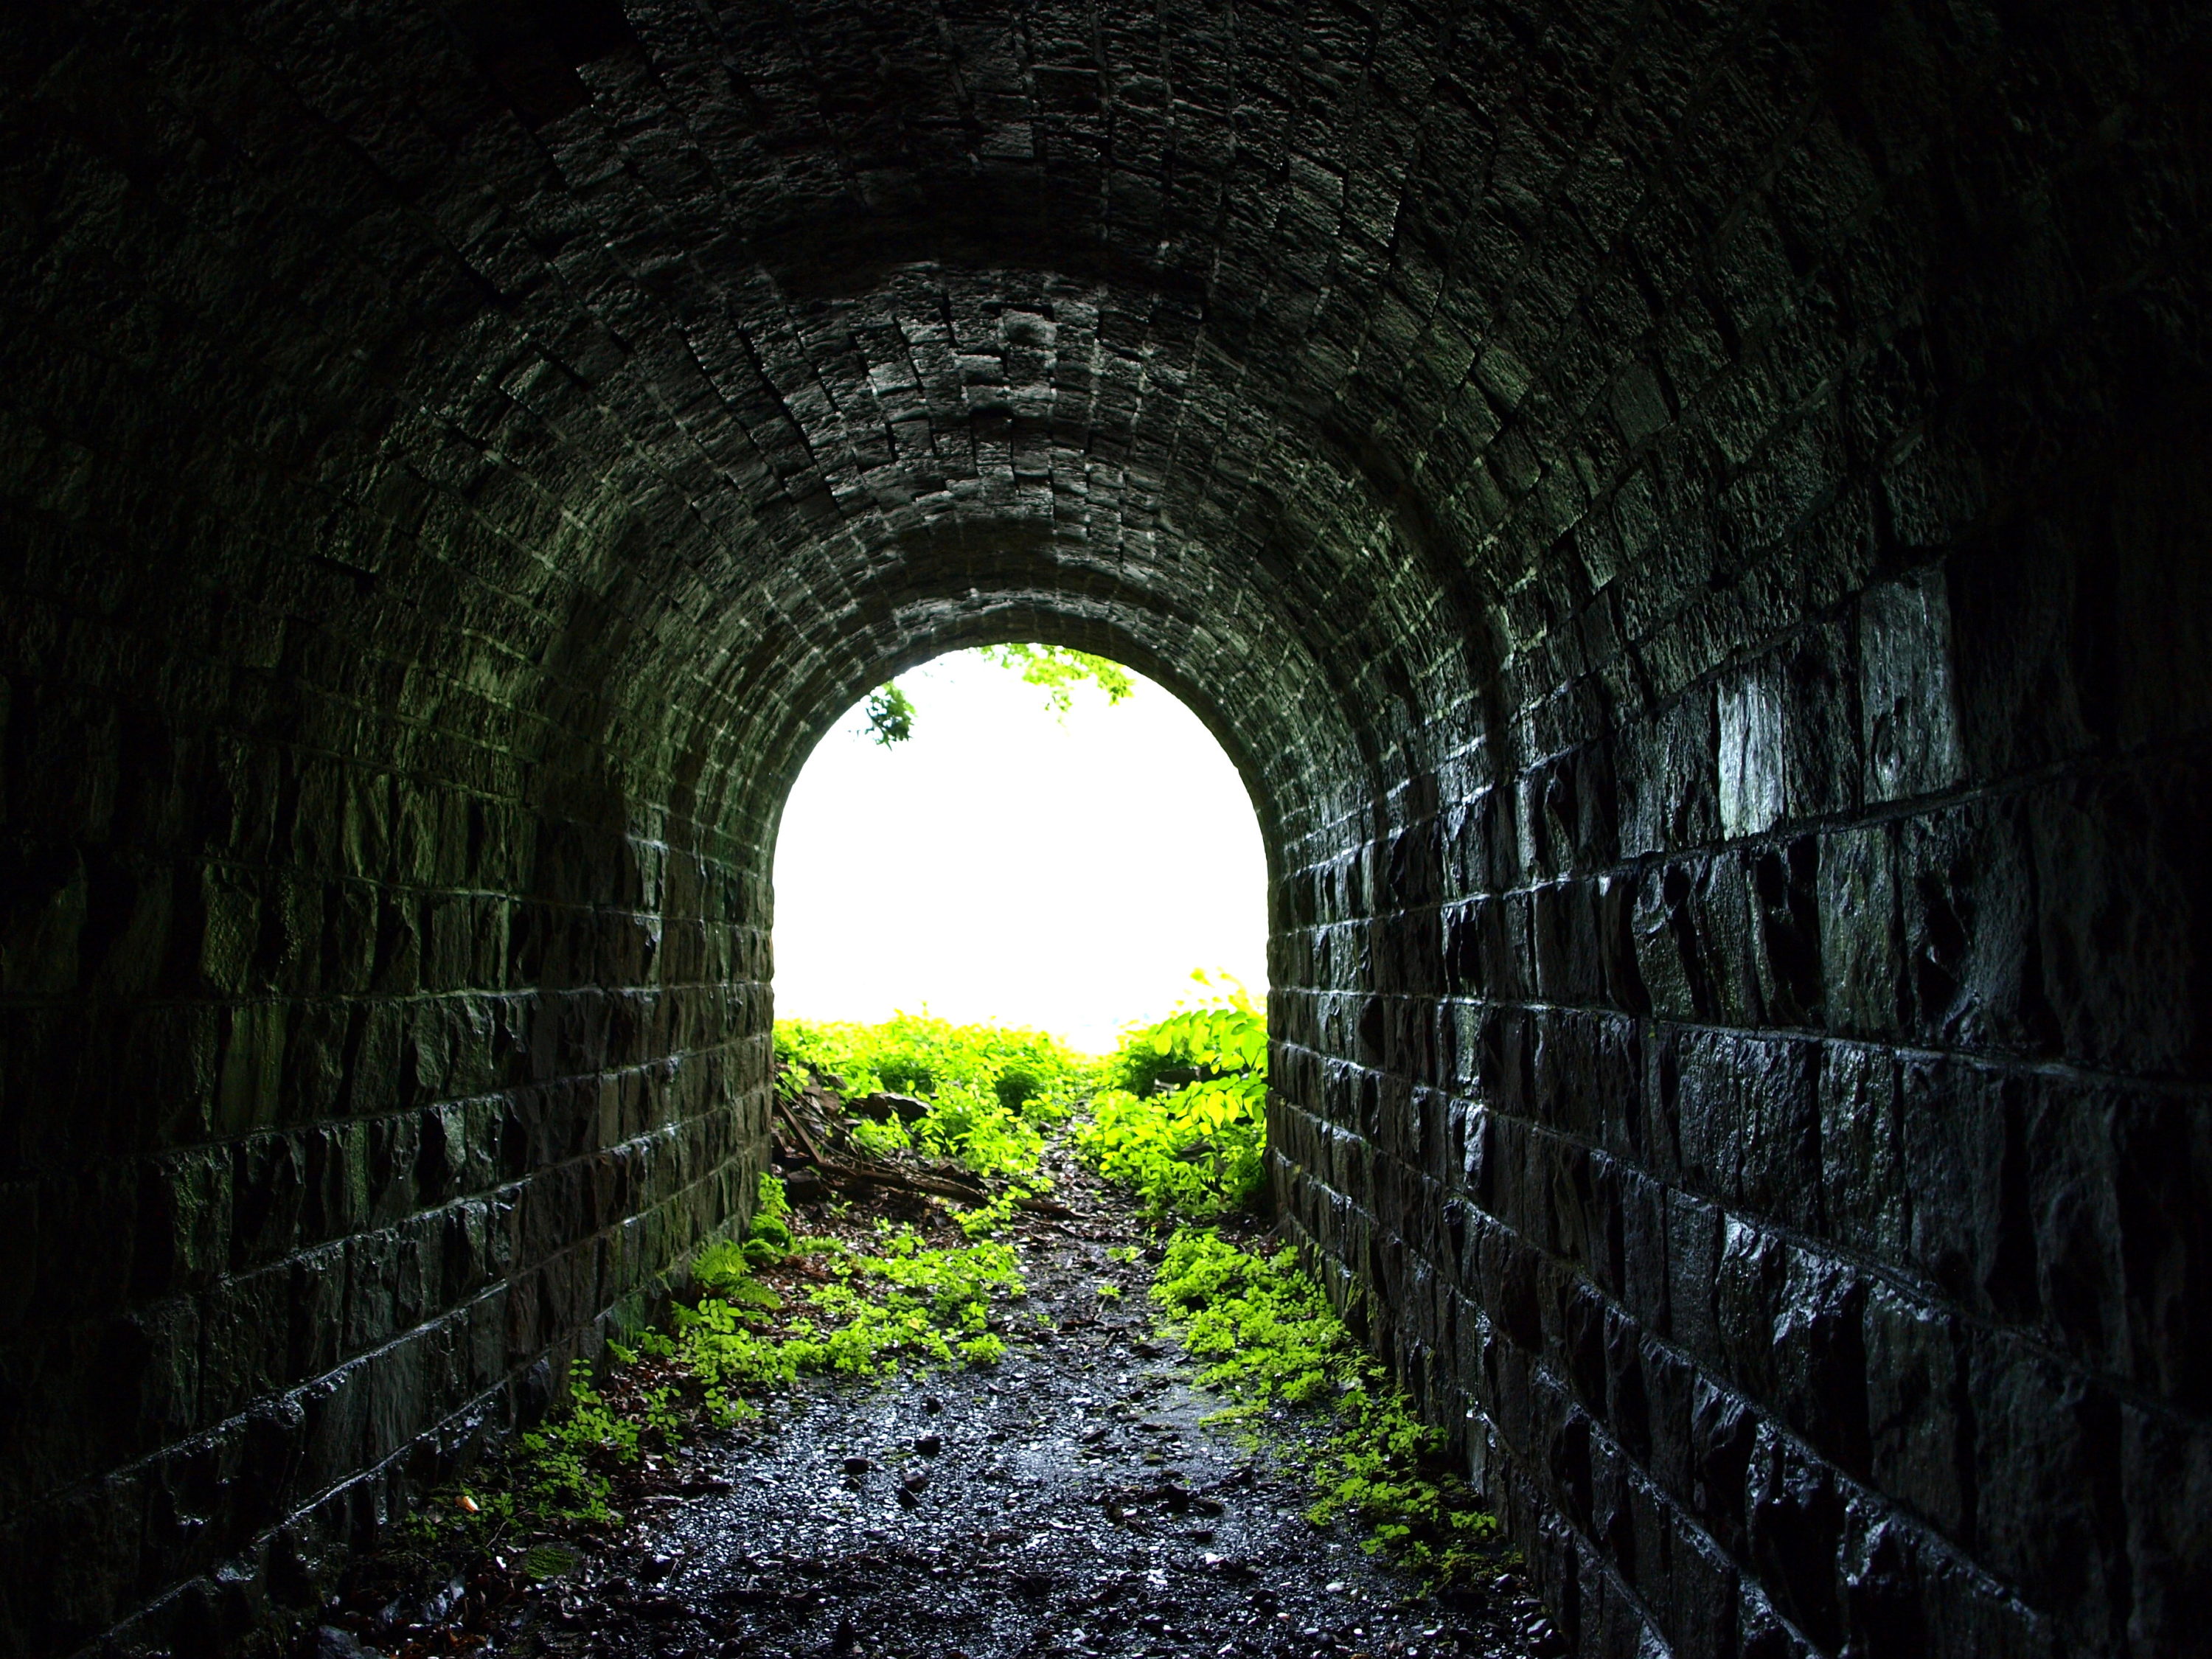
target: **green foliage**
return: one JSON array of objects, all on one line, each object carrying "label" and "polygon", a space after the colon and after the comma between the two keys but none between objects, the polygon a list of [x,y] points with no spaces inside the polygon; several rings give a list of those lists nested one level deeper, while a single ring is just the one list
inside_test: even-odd
[{"label": "green foliage", "polygon": [[755,1214],[744,1242],[718,1241],[702,1250],[691,1266],[694,1284],[710,1294],[733,1296],[757,1293],[765,1289],[751,1283],[750,1275],[758,1268],[779,1264],[788,1257],[796,1242],[788,1224],[789,1206],[782,1182],[764,1173],[758,1177]]},{"label": "green foliage", "polygon": [[1086,684],[1095,684],[1106,695],[1109,706],[1127,699],[1134,689],[1130,672],[1108,659],[1065,647],[1034,643],[1016,643],[981,648],[977,654],[1006,668],[1018,671],[1025,683],[1045,690],[1049,708],[1062,718],[1072,709],[1074,687]]},{"label": "green foliage", "polygon": [[[505,1488],[482,1500],[462,1490],[424,1510],[410,1526],[420,1542],[459,1528],[482,1547],[517,1524],[531,1528],[616,1524],[614,1476],[654,1449],[675,1450],[697,1416],[726,1427],[757,1413],[746,1395],[819,1373],[870,1377],[896,1369],[903,1358],[938,1363],[997,1364],[1007,1349],[991,1323],[1002,1305],[1026,1294],[1015,1253],[1006,1245],[982,1242],[949,1249],[929,1249],[911,1228],[881,1225],[866,1249],[835,1239],[793,1237],[783,1183],[763,1175],[754,1220],[744,1242],[720,1241],[701,1250],[692,1267],[696,1306],[675,1305],[672,1331],[645,1330],[631,1346],[610,1341],[605,1387],[575,1386],[562,1410],[520,1437]],[[817,1283],[795,1304],[756,1275],[802,1256]],[[1007,1212],[1021,1194],[1018,1188],[1003,1201]]]},{"label": "green foliage", "polygon": [[1226,980],[1227,991],[1186,1006],[1152,1025],[1130,1030],[1101,1069],[1111,1084],[1094,1095],[1091,1119],[1074,1133],[1075,1146],[1107,1176],[1135,1187],[1152,1218],[1204,1221],[1249,1203],[1257,1195],[1264,1174],[1267,1036],[1265,1012],[1235,980]]},{"label": "green foliage", "polygon": [[967,1210],[956,1218],[963,1236],[972,1241],[988,1237],[1012,1219],[1022,1201],[1032,1195],[1030,1188],[1018,1185],[1012,1185],[986,1203]]},{"label": "green foliage", "polygon": [[[988,661],[1018,672],[1024,682],[1044,690],[1048,707],[1062,719],[1072,710],[1075,687],[1092,684],[1104,693],[1110,706],[1131,696],[1135,684],[1130,672],[1110,659],[1065,647],[1034,643],[1017,643],[981,648],[975,653]],[[862,708],[867,733],[876,744],[886,747],[911,738],[916,711],[910,696],[893,680],[871,692]]]},{"label": "green foliage", "polygon": [[1255,1422],[1281,1407],[1310,1407],[1327,1413],[1333,1427],[1307,1448],[1318,1493],[1307,1516],[1317,1525],[1349,1516],[1369,1529],[1368,1549],[1389,1554],[1434,1584],[1466,1580],[1496,1562],[1485,1547],[1498,1528],[1462,1480],[1442,1467],[1443,1437],[1415,1416],[1409,1401],[1381,1365],[1360,1349],[1290,1249],[1264,1257],[1239,1249],[1207,1230],[1186,1229],[1171,1239],[1152,1291],[1190,1352],[1214,1361],[1200,1377],[1238,1401],[1223,1416]]},{"label": "green foliage", "polygon": [[872,739],[883,747],[905,741],[911,737],[915,708],[908,696],[893,680],[871,692],[865,703],[864,715]]},{"label": "green foliage", "polygon": [[[1231,975],[1222,975],[1225,991],[1184,1006],[1158,1023],[1127,1032],[1109,1063],[1109,1074],[1122,1087],[1136,1090],[1139,1066],[1162,1060],[1197,1070],[1201,1077],[1266,1073],[1267,1030],[1264,1005],[1255,1004],[1244,987]],[[1191,977],[1211,991],[1213,980],[1201,970]]]},{"label": "green foliage", "polygon": [[995,1305],[1026,1294],[1013,1250],[1006,1245],[983,1242],[946,1249],[929,1249],[910,1227],[880,1229],[874,1250],[864,1253],[830,1239],[799,1240],[801,1250],[826,1269],[830,1281],[808,1291],[802,1306],[775,1320],[755,1300],[726,1291],[675,1311],[677,1356],[703,1391],[707,1410],[718,1421],[728,1420],[743,1391],[787,1386],[804,1374],[872,1376],[896,1369],[901,1356],[940,1363],[996,1364],[1006,1352],[1003,1340],[988,1328]]},{"label": "green foliage", "polygon": [[606,1503],[613,1488],[606,1467],[637,1463],[648,1440],[659,1439],[672,1446],[677,1440],[678,1423],[668,1386],[652,1392],[636,1415],[613,1413],[598,1392],[580,1385],[573,1391],[567,1412],[522,1437],[524,1460],[518,1499],[524,1513],[553,1521],[608,1525],[616,1518]]},{"label": "green foliage", "polygon": [[914,1096],[929,1105],[929,1112],[915,1124],[859,1122],[852,1127],[856,1144],[878,1153],[910,1146],[957,1159],[978,1175],[1024,1174],[1035,1170],[1043,1146],[1043,1129],[1067,1116],[1090,1084],[1091,1062],[1045,1032],[987,1024],[959,1025],[925,1014],[900,1014],[880,1024],[781,1019],[775,1027],[775,1054],[793,1072],[805,1068],[839,1080],[848,1099],[883,1091]]}]

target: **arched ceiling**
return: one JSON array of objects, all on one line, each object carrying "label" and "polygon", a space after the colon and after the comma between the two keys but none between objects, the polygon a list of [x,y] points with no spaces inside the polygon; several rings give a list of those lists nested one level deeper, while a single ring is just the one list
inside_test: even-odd
[{"label": "arched ceiling", "polygon": [[[268,611],[313,621],[303,726],[469,727],[540,775],[541,799],[621,791],[754,858],[774,807],[750,801],[835,702],[939,641],[996,634],[994,612],[1115,644],[1187,688],[1237,742],[1266,817],[1294,842],[1427,777],[1496,778],[1589,731],[1595,702],[1671,693],[1862,557],[1852,547],[1759,562],[1792,541],[1869,538],[1851,485],[1926,417],[1927,361],[1898,356],[1839,426],[1836,385],[1913,303],[1859,229],[1896,208],[1881,173],[1923,164],[1926,111],[1875,109],[1841,25],[1810,13],[1783,30],[1747,8],[1001,3],[986,6],[434,0],[195,4],[152,21],[115,0],[84,17],[15,19],[17,240],[41,288],[21,297],[19,353],[71,380],[89,443],[114,402],[168,386],[184,417],[143,423],[126,471],[189,479],[220,548],[161,579],[234,595],[252,568]],[[1693,656],[1636,665],[1619,647],[1703,606]],[[1887,151],[1845,133],[1874,110]],[[1970,64],[1964,36],[1920,53]]]},{"label": "arched ceiling", "polygon": [[[1285,834],[1310,829],[1447,757],[1412,753],[1414,709],[1472,705],[1492,597],[1528,577],[1492,526],[1544,469],[1526,447],[1504,468],[1481,453],[1528,392],[1540,343],[1598,276],[1591,203],[1553,199],[1628,49],[1619,17],[1448,20],[1402,9],[1186,8],[650,5],[479,3],[204,9],[112,96],[148,106],[112,146],[185,164],[126,169],[116,189],[161,196],[176,241],[139,248],[178,326],[150,325],[152,356],[215,337],[193,369],[231,377],[270,416],[222,457],[191,456],[216,492],[312,495],[319,545],[386,603],[370,639],[422,699],[517,702],[539,680],[544,725],[599,733],[616,771],[718,776],[738,757],[787,756],[834,703],[938,640],[1003,632],[986,614],[1036,611],[1194,689],[1254,762]],[[46,65],[48,92],[85,97],[82,54]]]}]

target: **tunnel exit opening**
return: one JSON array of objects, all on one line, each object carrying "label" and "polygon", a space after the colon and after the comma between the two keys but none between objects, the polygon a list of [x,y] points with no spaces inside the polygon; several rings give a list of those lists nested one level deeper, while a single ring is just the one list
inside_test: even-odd
[{"label": "tunnel exit opening", "polygon": [[817,744],[787,802],[775,844],[775,988],[778,1016],[866,1021],[925,1008],[958,1023],[991,1022],[1048,1030],[1087,1054],[1111,1050],[1125,1025],[1157,1019],[1194,992],[1193,970],[1230,978],[1261,995],[1266,985],[1267,867],[1258,822],[1237,768],[1199,719],[1157,682],[1132,674],[1110,694],[1094,680],[1050,684],[1024,663],[969,649],[942,656],[890,683],[915,709],[911,737],[889,742],[858,704]]},{"label": "tunnel exit opening", "polygon": [[1039,1180],[1051,1151],[1138,1187],[1158,1210],[1189,1216],[1257,1207],[1265,1191],[1267,870],[1259,823],[1237,768],[1206,726],[1173,693],[1108,659],[1042,644],[947,653],[871,691],[822,738],[790,793],[776,842],[775,1171],[802,1194],[854,1179],[837,1158],[817,1158],[812,1142],[848,1139],[854,1157],[933,1158],[929,1181]]}]

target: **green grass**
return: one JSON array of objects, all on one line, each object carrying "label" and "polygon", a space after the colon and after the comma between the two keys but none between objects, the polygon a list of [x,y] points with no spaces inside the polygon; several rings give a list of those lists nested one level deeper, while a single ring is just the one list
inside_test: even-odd
[{"label": "green grass", "polygon": [[1218,1418],[1244,1423],[1255,1432],[1293,1407],[1318,1413],[1325,1426],[1317,1437],[1279,1436],[1283,1450],[1301,1452],[1310,1462],[1318,1492],[1307,1516],[1317,1525],[1347,1516],[1366,1528],[1368,1550],[1387,1555],[1435,1587],[1468,1581],[1502,1565],[1493,1540],[1498,1527],[1462,1480],[1445,1465],[1443,1435],[1415,1417],[1411,1402],[1381,1364],[1360,1348],[1290,1249],[1265,1256],[1237,1247],[1209,1229],[1178,1231],[1169,1244],[1151,1292],[1187,1349],[1211,1362],[1199,1379],[1227,1393],[1235,1403]]}]

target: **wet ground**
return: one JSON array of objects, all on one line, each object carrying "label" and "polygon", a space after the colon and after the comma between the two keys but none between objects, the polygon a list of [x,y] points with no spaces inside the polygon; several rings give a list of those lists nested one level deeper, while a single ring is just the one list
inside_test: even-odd
[{"label": "wet ground", "polygon": [[1071,1167],[1054,1170],[1070,1218],[1024,1217],[1002,1237],[1021,1250],[1030,1292],[1006,1324],[1012,1352],[997,1368],[906,1376],[878,1386],[804,1384],[741,1431],[704,1436],[678,1462],[654,1461],[624,1498],[625,1528],[581,1540],[569,1571],[537,1583],[520,1568],[523,1539],[493,1560],[407,1585],[369,1571],[316,1640],[321,1653],[719,1656],[834,1655],[990,1659],[1043,1655],[1544,1656],[1560,1646],[1510,1571],[1491,1585],[1441,1601],[1367,1556],[1349,1528],[1317,1529],[1304,1518],[1311,1486],[1297,1468],[1202,1420],[1227,1402],[1193,1383],[1198,1365],[1157,1334],[1146,1294],[1153,1264],[1109,1257],[1109,1248],[1150,1245],[1123,1201]]}]

